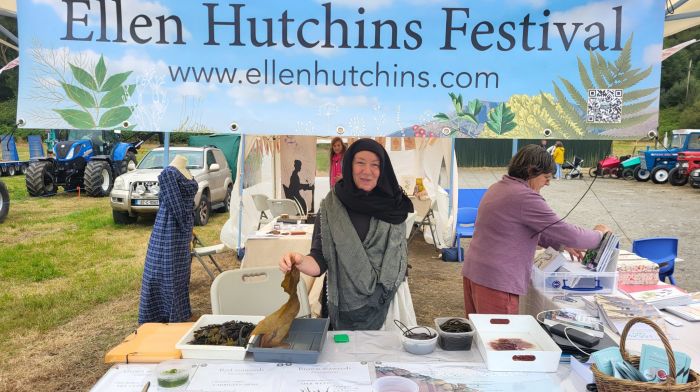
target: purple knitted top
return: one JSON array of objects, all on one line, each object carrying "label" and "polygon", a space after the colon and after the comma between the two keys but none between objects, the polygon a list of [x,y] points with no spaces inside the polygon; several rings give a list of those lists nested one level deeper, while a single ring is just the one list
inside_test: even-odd
[{"label": "purple knitted top", "polygon": [[518,295],[525,295],[528,289],[533,259],[537,245],[558,249],[563,246],[585,249],[596,248],[602,239],[600,232],[579,227],[562,221],[551,226],[539,235],[534,234],[560,219],[548,205],[542,196],[530,188],[526,181],[505,175],[501,180],[491,186],[484,196],[478,210],[474,235],[468,248],[462,270],[462,275],[482,286]]}]

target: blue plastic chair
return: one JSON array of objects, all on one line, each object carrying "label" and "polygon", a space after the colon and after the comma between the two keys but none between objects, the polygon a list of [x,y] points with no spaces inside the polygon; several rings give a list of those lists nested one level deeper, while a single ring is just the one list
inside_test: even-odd
[{"label": "blue plastic chair", "polygon": [[456,232],[454,244],[458,249],[458,260],[463,260],[463,256],[461,254],[461,248],[459,245],[460,238],[469,238],[473,237],[475,227],[474,226],[477,215],[477,208],[467,207],[458,208],[457,217]]},{"label": "blue plastic chair", "polygon": [[458,208],[467,207],[478,208],[483,197],[487,190],[488,189],[482,188],[463,188],[458,190]]},{"label": "blue plastic chair", "polygon": [[678,242],[678,238],[662,237],[652,238],[633,240],[632,252],[640,256],[659,264],[659,280],[664,282],[667,277],[670,283],[676,285],[673,275],[675,266],[675,260],[677,256]]}]

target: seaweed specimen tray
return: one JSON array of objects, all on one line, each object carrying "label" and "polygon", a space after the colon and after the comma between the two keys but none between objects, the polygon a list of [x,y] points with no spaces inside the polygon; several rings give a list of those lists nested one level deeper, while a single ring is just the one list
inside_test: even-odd
[{"label": "seaweed specimen tray", "polygon": [[553,340],[532,316],[526,315],[504,315],[470,314],[469,318],[473,324],[476,332],[476,341],[481,354],[487,365],[489,371],[520,371],[543,372],[556,372],[558,367],[562,351]]},{"label": "seaweed specimen tray", "polygon": [[254,356],[254,360],[260,362],[308,363],[316,363],[324,344],[329,326],[329,319],[325,318],[312,319],[306,318],[298,318],[293,320],[288,337],[285,339],[286,347],[281,347],[267,348],[259,347],[260,338],[256,336],[248,349]]},{"label": "seaweed specimen tray", "polygon": [[233,315],[202,315],[199,319],[181,339],[176,345],[177,349],[181,350],[183,358],[210,359],[221,359],[244,360],[246,352],[246,347],[215,345],[201,345],[191,344],[194,338],[194,333],[201,328],[213,324],[222,324],[233,320],[238,321],[256,324],[262,320],[265,316]]}]

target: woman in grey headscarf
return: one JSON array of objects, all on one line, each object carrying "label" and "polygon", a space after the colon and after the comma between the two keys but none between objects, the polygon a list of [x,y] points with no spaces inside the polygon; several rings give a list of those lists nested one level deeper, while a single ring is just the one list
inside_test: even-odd
[{"label": "woman in grey headscarf", "polygon": [[382,329],[399,287],[405,282],[407,263],[407,251],[405,221],[408,213],[413,211],[413,205],[398,183],[386,150],[373,139],[360,139],[349,147],[343,158],[343,175],[323,201],[315,223],[311,250],[309,256],[291,252],[283,256],[279,264],[282,271],[287,272],[294,266],[307,275],[318,276],[327,271],[326,293],[328,315],[334,330],[373,330]]}]

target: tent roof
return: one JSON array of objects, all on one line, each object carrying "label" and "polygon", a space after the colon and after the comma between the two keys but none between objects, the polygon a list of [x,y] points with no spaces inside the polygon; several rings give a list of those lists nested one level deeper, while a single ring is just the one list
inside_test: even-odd
[{"label": "tent roof", "polygon": [[[664,37],[666,37],[690,28],[700,24],[700,0],[672,0],[673,8],[667,6],[666,20],[664,26]],[[668,13],[671,9],[674,13]]]},{"label": "tent roof", "polygon": [[0,15],[16,17],[17,10],[16,4],[16,0],[0,0]]}]

